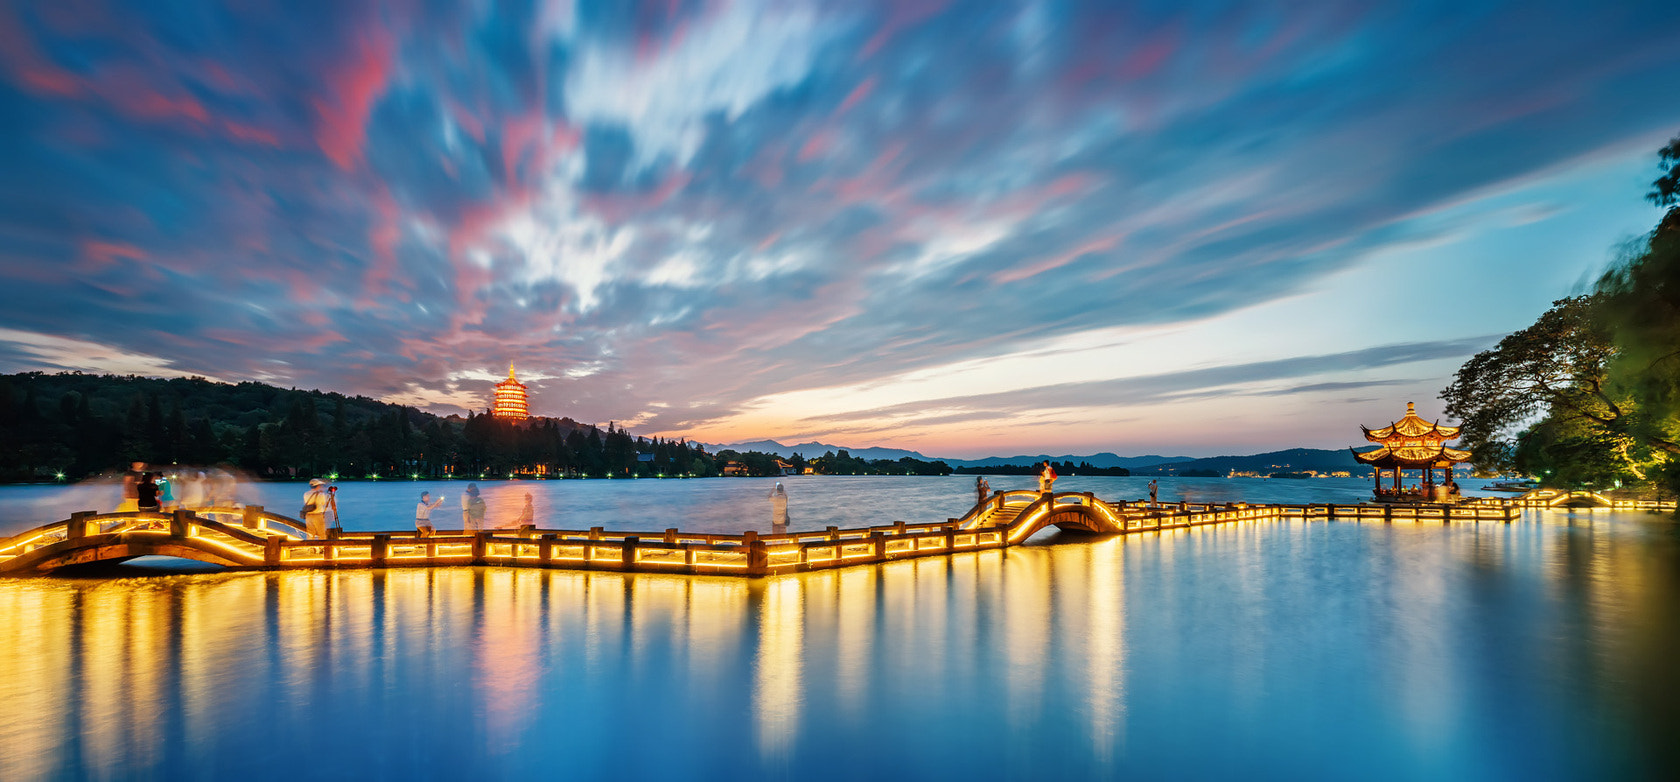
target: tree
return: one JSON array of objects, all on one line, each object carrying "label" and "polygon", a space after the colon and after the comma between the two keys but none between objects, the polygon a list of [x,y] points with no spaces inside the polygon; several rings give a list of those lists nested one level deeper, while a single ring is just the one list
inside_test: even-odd
[{"label": "tree", "polygon": [[1659,151],[1659,166],[1664,174],[1652,183],[1652,189],[1645,198],[1659,207],[1670,207],[1680,204],[1680,135],[1678,135]]},{"label": "tree", "polygon": [[[1516,471],[1541,476],[1561,463],[1589,459],[1599,465],[1620,465],[1593,470],[1594,484],[1614,482],[1621,471],[1642,479],[1635,439],[1628,432],[1627,400],[1613,394],[1606,375],[1615,351],[1610,332],[1598,312],[1602,302],[1593,295],[1560,299],[1532,325],[1505,337],[1494,349],[1477,354],[1459,369],[1451,385],[1442,392],[1447,414],[1461,419],[1464,444],[1473,452],[1477,469],[1494,472]],[[1536,432],[1519,450],[1517,440],[1522,432]],[[1544,437],[1534,428],[1544,421]]]},{"label": "tree", "polygon": [[1559,300],[1531,326],[1506,337],[1492,350],[1479,353],[1464,365],[1442,394],[1448,414],[1462,419],[1464,440],[1480,469],[1538,474],[1553,485],[1603,487],[1628,483],[1665,483],[1670,490],[1680,489],[1680,205],[1680,139],[1679,135],[1658,153],[1664,175],[1654,182],[1646,199],[1668,210],[1646,241],[1601,277],[1590,294]]}]

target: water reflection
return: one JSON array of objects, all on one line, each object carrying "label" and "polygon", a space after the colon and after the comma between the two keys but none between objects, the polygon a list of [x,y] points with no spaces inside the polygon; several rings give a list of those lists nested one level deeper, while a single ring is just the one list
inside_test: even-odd
[{"label": "water reflection", "polygon": [[308,762],[362,775],[511,776],[569,770],[582,777],[935,776],[1227,776],[1248,771],[1320,777],[1623,777],[1665,768],[1680,686],[1672,662],[1680,651],[1680,573],[1672,522],[1640,516],[1560,513],[1505,526],[1276,522],[1027,547],[756,581],[599,573],[459,569],[176,576],[111,580],[0,581],[0,778],[280,775]]},{"label": "water reflection", "polygon": [[762,587],[758,639],[759,646],[754,665],[753,702],[757,744],[765,758],[782,758],[798,729],[802,695],[802,668],[804,611],[801,579],[776,579],[756,586]]}]

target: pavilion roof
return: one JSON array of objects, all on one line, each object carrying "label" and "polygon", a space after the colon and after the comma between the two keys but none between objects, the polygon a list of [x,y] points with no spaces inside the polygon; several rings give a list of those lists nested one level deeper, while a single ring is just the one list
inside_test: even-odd
[{"label": "pavilion roof", "polygon": [[1411,469],[1420,469],[1428,467],[1445,467],[1455,463],[1467,461],[1473,456],[1469,451],[1450,448],[1443,445],[1432,446],[1403,446],[1391,449],[1387,445],[1364,453],[1352,451],[1356,461],[1376,467],[1388,469],[1400,468]]},{"label": "pavilion roof", "polygon": [[1405,416],[1388,426],[1377,429],[1361,427],[1369,441],[1383,443],[1391,440],[1425,438],[1441,440],[1457,439],[1461,427],[1451,426],[1443,426],[1436,422],[1425,421],[1416,415],[1414,403],[1408,402]]}]

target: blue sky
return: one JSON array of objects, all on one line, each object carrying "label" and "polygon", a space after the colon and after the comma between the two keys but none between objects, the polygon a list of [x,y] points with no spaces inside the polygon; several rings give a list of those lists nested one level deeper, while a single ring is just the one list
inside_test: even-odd
[{"label": "blue sky", "polygon": [[1410,401],[1438,415],[1437,393],[1461,362],[1582,285],[1659,216],[1641,196],[1656,173],[1654,151],[1680,128],[1680,8],[1671,3],[1394,3],[614,2],[202,3],[17,2],[0,15],[0,368],[208,375],[359,393],[447,413],[487,405],[489,384],[514,363],[534,389],[534,411],[717,442],[763,438],[903,446],[950,457],[1037,450],[1208,453],[1355,442],[1358,423],[1386,424]]}]

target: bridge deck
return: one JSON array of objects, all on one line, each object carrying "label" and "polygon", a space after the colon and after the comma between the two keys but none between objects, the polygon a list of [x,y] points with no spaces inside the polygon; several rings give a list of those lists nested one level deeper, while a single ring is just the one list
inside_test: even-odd
[{"label": "bridge deck", "polygon": [[[905,524],[765,535],[749,532],[738,535],[685,533],[675,528],[656,533],[534,529],[468,532],[444,530],[424,538],[412,531],[339,533],[327,539],[310,539],[299,521],[252,506],[172,512],[85,513],[0,541],[0,575],[36,575],[73,565],[155,555],[184,557],[244,570],[413,567],[467,565],[585,569],[740,576],[761,576],[1000,548],[1020,544],[1046,526],[1097,534],[1132,534],[1215,524],[1290,519],[1511,523],[1523,507],[1537,507],[1553,498],[1482,498],[1454,504],[1226,504],[1107,502],[1087,493],[1002,492],[947,523]],[[1674,509],[1674,504],[1627,504],[1627,508]]]}]

